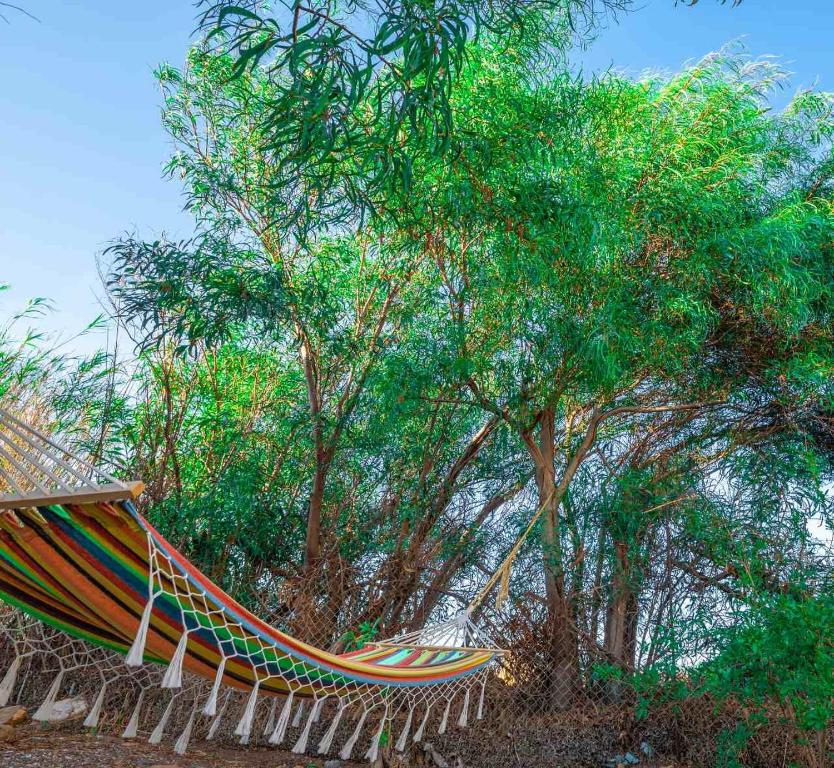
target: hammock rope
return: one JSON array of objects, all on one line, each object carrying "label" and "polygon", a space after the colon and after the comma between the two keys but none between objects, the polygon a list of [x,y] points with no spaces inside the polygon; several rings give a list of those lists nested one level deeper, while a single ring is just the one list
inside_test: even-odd
[{"label": "hammock rope", "polygon": [[[57,655],[59,671],[40,712],[46,719],[68,673],[90,664],[101,673],[101,686],[88,722],[93,726],[99,723],[114,681],[124,677],[135,680],[139,693],[124,735],[136,735],[145,691],[154,686],[171,689],[171,697],[150,738],[153,743],[161,741],[176,706],[188,714],[176,741],[177,752],[186,751],[200,717],[214,717],[207,738],[212,738],[226,715],[230,692],[216,710],[223,688],[243,695],[243,709],[232,727],[244,744],[253,737],[259,704],[266,698],[274,720],[279,700],[285,702],[268,740],[272,744],[283,743],[290,728],[298,730],[293,752],[335,750],[336,727],[353,709],[359,714],[354,730],[338,752],[348,760],[368,723],[373,723],[365,758],[375,760],[383,734],[398,712],[408,713],[408,730],[413,718],[423,715],[419,736],[423,735],[431,711],[444,707],[439,732],[447,730],[452,703],[461,710],[456,722],[466,728],[471,689],[480,694],[479,719],[483,714],[483,695],[490,666],[501,654],[472,622],[469,608],[453,620],[337,655],[318,649],[264,623],[212,583],[138,513],[134,501],[144,488],[140,482],[125,483],[100,470],[7,411],[0,409],[0,476],[14,492],[0,497],[0,599],[37,619],[41,624],[25,624],[34,648],[19,647],[21,620],[12,613],[12,630],[0,626],[16,645],[17,654],[0,688],[4,698],[10,698],[23,659],[40,652]],[[318,742],[311,737],[328,702],[333,718]],[[395,747],[405,749],[408,737],[404,734]],[[290,724],[293,700],[300,703]],[[305,700],[311,704],[308,717],[303,716]]]},{"label": "hammock rope", "polygon": [[466,611],[467,616],[471,616],[477,608],[481,606],[496,585],[501,581],[495,607],[500,608],[509,595],[509,584],[512,566],[516,557],[527,539],[534,529],[541,516],[557,495],[558,488],[554,488],[539,506],[523,532],[516,541],[506,557],[493,573],[490,578],[469,604]]}]

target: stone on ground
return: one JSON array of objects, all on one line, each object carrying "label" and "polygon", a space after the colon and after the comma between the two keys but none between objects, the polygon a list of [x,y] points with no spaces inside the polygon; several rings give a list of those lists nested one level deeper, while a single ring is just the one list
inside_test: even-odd
[{"label": "stone on ground", "polygon": [[24,706],[7,706],[0,709],[0,726],[5,725],[14,727],[26,721],[28,717],[28,711]]},{"label": "stone on ground", "polygon": [[51,707],[46,721],[52,723],[58,723],[74,721],[85,717],[88,711],[88,705],[86,701],[83,697],[74,697],[57,701]]}]

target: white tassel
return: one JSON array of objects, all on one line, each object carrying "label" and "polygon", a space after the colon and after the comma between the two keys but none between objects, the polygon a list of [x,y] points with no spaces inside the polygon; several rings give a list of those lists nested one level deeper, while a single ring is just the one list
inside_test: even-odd
[{"label": "white tassel", "polygon": [[195,703],[188,721],[182,733],[177,740],[174,746],[174,750],[177,755],[185,755],[191,736],[197,715],[197,707]]},{"label": "white tassel", "polygon": [[48,721],[52,711],[52,707],[58,696],[63,680],[65,672],[60,670],[50,687],[44,700],[32,717],[36,721]]},{"label": "white tassel", "polygon": [[399,738],[396,743],[395,749],[400,752],[404,752],[406,747],[409,733],[411,728],[414,710],[414,707],[410,707],[405,724]]},{"label": "white tassel", "polygon": [[141,707],[145,696],[145,692],[143,689],[140,693],[133,711],[126,727],[122,734],[122,738],[134,738],[137,736]]},{"label": "white tassel", "polygon": [[164,730],[172,713],[174,704],[174,697],[172,697],[165,709],[159,722],[149,738],[148,743],[156,745],[160,744],[164,734]]},{"label": "white tassel", "polygon": [[379,749],[380,741],[382,737],[386,722],[388,718],[389,709],[387,704],[386,706],[378,728],[372,739],[368,750],[365,755],[365,758],[372,763],[377,760]]},{"label": "white tassel", "polygon": [[163,678],[161,685],[162,689],[178,689],[182,687],[182,673],[184,658],[187,650],[188,632],[187,630],[182,633],[176,649]]},{"label": "white tassel", "polygon": [[22,657],[17,655],[6,672],[0,685],[0,707],[6,706],[9,702],[15,686],[17,678],[22,662]]},{"label": "white tassel", "polygon": [[318,723],[320,719],[322,709],[327,698],[323,698],[316,701],[314,706],[313,713],[313,722]]},{"label": "white tassel", "polygon": [[153,606],[153,598],[151,597],[145,605],[137,632],[132,645],[125,660],[126,665],[130,667],[140,667],[144,662],[144,652]]},{"label": "white tassel", "polygon": [[333,739],[344,711],[347,706],[347,701],[340,701],[339,707],[330,726],[318,746],[318,754],[322,755],[328,753],[331,747]]},{"label": "white tassel", "polygon": [[226,658],[223,657],[217,669],[213,684],[208,698],[202,710],[203,714],[208,717],[212,717],[216,714],[217,702],[219,692],[224,674],[226,662]]},{"label": "white tassel", "polygon": [[206,740],[209,741],[214,738],[218,730],[231,698],[232,694],[232,690],[228,690],[224,699],[224,701],[219,712],[213,721],[206,736]]},{"label": "white tassel", "polygon": [[429,704],[420,725],[419,726],[413,737],[413,742],[419,742],[422,740],[425,729],[427,725],[428,721],[433,705]]},{"label": "white tassel", "polygon": [[299,704],[292,721],[292,727],[296,728],[300,726],[305,707],[303,699]]},{"label": "white tassel", "polygon": [[304,754],[306,751],[310,733],[312,726],[315,721],[316,711],[318,703],[311,709],[310,714],[307,719],[306,723],[296,743],[293,747],[291,751],[296,754]]},{"label": "white tassel", "polygon": [[256,708],[259,689],[260,681],[256,681],[249,696],[242,716],[234,732],[235,736],[248,739],[251,735]]},{"label": "white tassel", "polygon": [[468,725],[468,713],[470,698],[470,692],[468,687],[465,692],[463,707],[462,707],[460,715],[457,722],[458,726],[465,729]]},{"label": "white tassel", "polygon": [[294,695],[294,691],[290,691],[277,722],[275,729],[269,739],[269,744],[274,745],[281,744],[285,737],[290,715]]},{"label": "white tassel", "polygon": [[98,725],[102,710],[107,688],[107,684],[105,681],[100,690],[93,706],[83,723],[83,726],[87,728],[96,728]]},{"label": "white tassel", "polygon": [[263,736],[269,736],[273,732],[275,725],[275,720],[277,712],[278,698],[273,698],[269,713],[268,719],[264,729]]},{"label": "white tassel", "polygon": [[350,759],[354,747],[359,738],[363,726],[368,714],[368,710],[364,710],[351,736],[340,751],[339,755],[341,759],[346,761]]},{"label": "white tassel", "polygon": [[438,729],[438,734],[442,735],[446,733],[451,703],[452,699],[448,699],[440,725]]},{"label": "white tassel", "polygon": [[477,713],[477,720],[482,720],[484,716],[484,712],[485,690],[487,679],[485,675],[482,684]]}]

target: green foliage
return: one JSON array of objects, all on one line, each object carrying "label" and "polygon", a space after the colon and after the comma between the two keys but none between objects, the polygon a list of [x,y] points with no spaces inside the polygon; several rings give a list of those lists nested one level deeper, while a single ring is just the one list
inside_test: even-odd
[{"label": "green foliage", "polygon": [[747,707],[766,711],[777,702],[783,716],[809,731],[823,731],[829,726],[834,714],[834,678],[830,672],[834,667],[834,603],[830,595],[808,596],[774,595],[764,599],[738,618],[737,623],[724,633],[724,646],[717,657],[700,669],[702,689],[722,700],[731,699],[744,702]]},{"label": "green foliage", "polygon": [[372,622],[364,622],[354,631],[348,632],[343,638],[344,647],[346,651],[360,650],[365,644],[374,640],[378,636],[379,626],[379,620]]},{"label": "green foliage", "polygon": [[[632,8],[630,0],[531,0],[517,1],[449,0],[440,3],[367,0],[341,3],[330,0],[284,0],[273,5],[252,0],[201,0],[201,27],[212,44],[233,54],[233,75],[238,76],[261,68],[272,82],[272,96],[257,120],[269,148],[285,151],[284,163],[293,178],[300,178],[310,194],[298,197],[295,218],[303,234],[307,218],[325,215],[334,223],[368,210],[385,211],[388,195],[410,188],[414,165],[423,157],[453,157],[459,150],[466,126],[454,109],[453,100],[464,79],[472,46],[488,35],[510,54],[523,55],[526,77],[531,83],[552,62],[560,60],[568,44],[591,37],[599,22]],[[343,192],[350,201],[350,207],[332,206]],[[281,191],[296,185],[287,179]]]},{"label": "green foliage", "polygon": [[635,714],[640,720],[648,717],[653,709],[663,703],[695,698],[716,709],[742,713],[734,725],[721,730],[716,746],[717,765],[735,768],[744,765],[744,754],[759,730],[775,721],[810,737],[800,740],[800,746],[819,744],[819,765],[826,764],[831,756],[825,754],[824,738],[816,737],[827,732],[834,717],[834,646],[831,641],[834,631],[834,607],[830,594],[757,594],[749,604],[735,614],[731,624],[716,633],[717,647],[714,658],[691,665],[686,676],[682,675],[678,666],[649,668],[637,674],[628,674],[616,666],[600,664],[594,668],[597,679],[625,684],[635,695]]},{"label": "green foliage", "polygon": [[[415,158],[421,155],[445,155],[455,147],[454,113],[450,101],[466,64],[469,44],[487,31],[540,58],[568,42],[570,29],[592,26],[596,6],[584,0],[528,0],[522,3],[451,0],[441,3],[364,1],[348,3],[285,0],[269,11],[256,1],[238,3],[205,1],[201,25],[212,44],[219,42],[234,55],[232,74],[239,75],[260,69],[270,80],[271,97],[258,121],[269,148],[287,150],[283,161],[291,176],[300,176],[311,194],[299,199],[299,213],[314,211],[320,215],[329,209],[334,185],[342,185],[354,208],[376,207],[392,189],[408,188]],[[331,219],[337,222],[347,211],[329,211]],[[606,0],[602,6],[614,8],[624,5],[617,0]]]},{"label": "green foliage", "polygon": [[[486,60],[469,70],[471,86],[459,93],[461,118],[475,133],[463,162],[441,166],[427,179],[423,199],[432,203],[431,216],[450,223],[439,236],[451,254],[466,236],[466,265],[450,265],[450,291],[459,291],[464,310],[457,328],[457,356],[480,393],[497,410],[508,405],[522,420],[561,394],[579,402],[612,395],[658,374],[671,383],[717,394],[754,377],[761,382],[792,374],[794,385],[801,385],[799,359],[810,357],[825,370],[829,337],[826,329],[831,296],[829,247],[832,221],[829,200],[805,197],[806,181],[821,171],[815,141],[807,139],[808,112],[800,105],[777,117],[764,112],[766,93],[778,72],[742,57],[722,53],[668,81],[630,83],[612,77],[587,85],[564,74],[531,92],[512,74]],[[741,357],[734,368],[721,353],[724,343]],[[466,266],[466,292],[458,283]]]}]

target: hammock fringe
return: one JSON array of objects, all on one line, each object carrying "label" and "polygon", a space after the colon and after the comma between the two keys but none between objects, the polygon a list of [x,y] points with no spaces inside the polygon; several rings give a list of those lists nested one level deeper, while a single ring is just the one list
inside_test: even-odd
[{"label": "hammock fringe", "polygon": [[333,740],[343,714],[347,706],[347,701],[340,701],[338,709],[332,721],[330,726],[321,740],[318,746],[318,755],[326,754],[330,751]]},{"label": "hammock fringe", "polygon": [[141,709],[146,691],[142,690],[139,695],[130,718],[122,735],[123,739],[134,738],[137,736]]},{"label": "hammock fringe", "polygon": [[258,681],[253,688],[247,700],[243,714],[234,732],[235,735],[244,738],[249,738],[251,734],[257,702],[258,692],[259,694],[260,681]]},{"label": "hammock fringe", "polygon": [[438,734],[442,735],[446,733],[452,700],[451,696],[447,701],[445,709],[442,718],[441,722],[438,729]]},{"label": "hammock fringe", "polygon": [[292,722],[292,727],[297,728],[300,726],[305,707],[303,699],[299,704],[295,712]]},{"label": "hammock fringe", "polygon": [[422,740],[429,718],[433,705],[434,704],[428,704],[422,720],[418,728],[413,737],[413,742],[418,743]]},{"label": "hammock fringe", "polygon": [[83,726],[87,728],[96,728],[99,722],[107,689],[107,682],[104,682],[98,694],[94,704],[84,721]]},{"label": "hammock fringe", "polygon": [[341,759],[346,761],[350,759],[355,745],[359,738],[369,711],[364,708],[362,714],[352,734],[340,751],[339,756]]},{"label": "hammock fringe", "polygon": [[186,753],[191,736],[195,723],[198,711],[196,701],[189,718],[183,731],[175,743],[174,748],[174,752],[179,755],[183,755]]},{"label": "hammock fringe", "polygon": [[317,703],[311,710],[304,727],[296,743],[291,750],[294,754],[304,754],[306,751],[310,733],[312,726],[316,719]]},{"label": "hammock fringe", "polygon": [[485,675],[481,685],[481,690],[480,694],[479,701],[476,718],[478,721],[483,720],[484,714],[484,708],[486,685],[487,679]]},{"label": "hammock fringe", "polygon": [[388,718],[389,710],[388,706],[386,705],[377,730],[372,738],[369,748],[365,754],[365,759],[372,763],[376,761],[378,755],[380,742],[383,734],[386,722]]},{"label": "hammock fringe", "polygon": [[274,731],[268,740],[270,744],[275,745],[281,744],[285,738],[294,696],[294,691],[290,691],[286,699]]},{"label": "hammock fringe", "polygon": [[459,727],[464,728],[468,727],[468,713],[470,698],[470,692],[468,687],[465,692],[463,705],[457,723]]},{"label": "hammock fringe", "polygon": [[62,670],[57,674],[52,683],[43,702],[33,715],[32,720],[43,722],[50,720],[53,705],[57,699],[64,677],[66,671]]},{"label": "hammock fringe", "polygon": [[226,658],[222,657],[217,669],[210,693],[203,709],[203,714],[208,717],[213,717],[216,713],[217,705],[217,701],[221,685],[225,670]]},{"label": "hammock fringe", "polygon": [[278,700],[274,698],[270,707],[268,719],[264,728],[263,735],[267,737],[270,736],[274,729],[275,725],[275,717],[276,719]]},{"label": "hammock fringe", "polygon": [[231,698],[232,694],[232,690],[230,688],[227,692],[220,710],[213,720],[206,737],[207,742],[214,739],[217,733]]},{"label": "hammock fringe", "polygon": [[401,733],[395,745],[395,749],[400,752],[404,752],[407,745],[408,737],[410,732],[414,711],[414,707],[410,707],[407,718]]},{"label": "hammock fringe", "polygon": [[165,689],[178,689],[182,687],[182,676],[183,664],[187,648],[188,636],[188,631],[185,629],[180,638],[178,644],[161,683],[161,687]]},{"label": "hammock fringe", "polygon": [[173,696],[169,701],[157,725],[151,734],[147,743],[156,745],[160,744],[164,735],[165,728],[173,710],[175,700]]},{"label": "hammock fringe", "polygon": [[126,657],[125,662],[128,667],[141,667],[144,662],[144,651],[153,608],[153,596],[151,596],[145,605],[137,632],[132,645]]},{"label": "hammock fringe", "polygon": [[0,707],[4,707],[9,703],[16,684],[17,678],[22,662],[22,656],[16,655],[0,683]]}]

